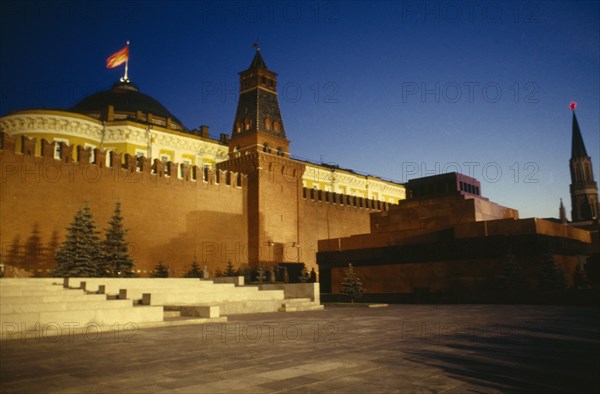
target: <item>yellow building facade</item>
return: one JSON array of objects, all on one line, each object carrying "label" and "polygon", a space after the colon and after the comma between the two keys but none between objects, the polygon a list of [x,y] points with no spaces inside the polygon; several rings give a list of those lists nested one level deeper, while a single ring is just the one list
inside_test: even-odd
[{"label": "yellow building facade", "polygon": [[[215,169],[215,165],[229,159],[228,134],[221,134],[221,139],[210,139],[207,126],[201,126],[199,130],[189,130],[163,106],[152,98],[142,93],[128,81],[114,84],[112,89],[92,95],[68,110],[29,110],[19,111],[0,118],[0,130],[12,136],[25,136],[37,139],[35,153],[40,156],[42,139],[52,142],[62,142],[91,149],[90,161],[94,162],[94,149],[98,148],[109,152],[113,151],[122,153],[137,157],[143,156],[164,161],[211,169]],[[306,167],[303,177],[303,187],[396,204],[405,198],[405,187],[401,184],[368,175],[363,175],[335,166],[303,162]],[[55,145],[55,157],[60,158],[61,143]],[[77,161],[77,151],[73,148],[73,160]],[[21,149],[21,141],[18,137],[17,150]],[[110,160],[111,155],[107,153],[106,160]],[[145,108],[146,112],[139,110]]]}]

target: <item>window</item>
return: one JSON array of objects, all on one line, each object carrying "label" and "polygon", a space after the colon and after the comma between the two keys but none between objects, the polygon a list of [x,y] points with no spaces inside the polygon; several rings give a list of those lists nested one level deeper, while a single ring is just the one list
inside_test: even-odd
[{"label": "window", "polygon": [[283,149],[280,147],[278,147],[277,150],[277,155],[280,156],[284,156]]},{"label": "window", "polygon": [[112,152],[114,152],[115,147],[110,147],[112,148],[106,148],[106,159],[105,157],[106,162],[105,163],[107,167],[112,167]]},{"label": "window", "polygon": [[266,131],[271,131],[272,125],[272,120],[268,117],[264,119],[264,126]]},{"label": "window", "polygon": [[90,154],[89,161],[90,163],[94,163],[95,161],[95,153],[94,148],[95,150],[96,146],[88,143],[84,143],[84,148],[90,148]]},{"label": "window", "polygon": [[54,151],[54,158],[59,160],[61,159],[62,151],[62,143],[68,144],[68,140],[66,139],[55,138],[54,140],[55,144]]},{"label": "window", "polygon": [[184,159],[183,158],[182,163],[179,167],[180,167],[180,178],[183,178],[184,176],[184,166],[186,165],[189,167],[191,167],[191,161],[188,159]]}]

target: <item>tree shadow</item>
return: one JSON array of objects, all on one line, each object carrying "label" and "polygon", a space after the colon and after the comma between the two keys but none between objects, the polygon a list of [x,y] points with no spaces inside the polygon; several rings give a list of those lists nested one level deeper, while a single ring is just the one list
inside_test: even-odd
[{"label": "tree shadow", "polygon": [[568,311],[553,318],[538,319],[523,325],[505,324],[495,326],[494,330],[485,332],[475,330],[443,336],[431,346],[419,349],[406,349],[410,360],[443,369],[448,375],[460,380],[495,390],[515,392],[534,392],[595,393],[600,392],[600,350],[599,311],[595,309],[580,310],[572,308],[578,311],[578,315]]},{"label": "tree shadow", "polygon": [[59,245],[58,236],[58,231],[54,230],[48,243],[43,243],[40,235],[39,224],[34,222],[31,232],[23,243],[20,235],[15,236],[10,244],[6,246],[5,260],[7,265],[11,267],[28,273],[33,276],[49,276],[56,265],[55,254]]}]

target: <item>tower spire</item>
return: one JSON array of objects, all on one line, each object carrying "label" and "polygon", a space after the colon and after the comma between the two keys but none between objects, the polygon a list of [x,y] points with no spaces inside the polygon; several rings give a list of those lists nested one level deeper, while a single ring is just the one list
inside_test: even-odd
[{"label": "tower spire", "polygon": [[597,185],[594,179],[591,159],[588,155],[584,144],[580,128],[574,111],[576,106],[576,102],[571,102],[570,107],[573,113],[572,118],[572,147],[571,158],[569,162],[570,166],[571,178],[570,192],[571,196],[571,218],[573,222],[583,222],[597,219],[599,215],[598,210],[598,190]]},{"label": "tower spire", "polygon": [[583,157],[587,157],[587,152],[584,144],[580,129],[575,112],[573,106],[572,113],[573,113],[572,118],[572,151],[571,158]]},{"label": "tower spire", "polygon": [[567,222],[566,215],[566,211],[563,202],[562,198],[560,198],[559,215],[560,221],[562,224],[566,224]]},{"label": "tower spire", "polygon": [[253,45],[256,50],[249,68],[240,73],[240,92],[236,114],[234,121],[230,146],[230,150],[238,151],[243,150],[254,150],[258,149],[268,153],[275,153],[281,156],[289,155],[289,145],[279,105],[277,91],[277,74],[269,69],[264,60],[259,46],[257,42]]}]

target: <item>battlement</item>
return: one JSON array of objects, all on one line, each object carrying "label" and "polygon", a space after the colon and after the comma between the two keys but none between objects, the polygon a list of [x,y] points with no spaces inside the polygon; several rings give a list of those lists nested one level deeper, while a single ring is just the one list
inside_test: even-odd
[{"label": "battlement", "polygon": [[[36,149],[37,137],[30,138],[26,136],[11,136],[4,132],[0,131],[0,150],[3,154],[3,161],[10,161],[11,156],[31,159],[46,164],[54,163],[73,164],[95,167],[101,171],[105,168],[114,171],[119,170],[125,172],[129,178],[149,176],[153,179],[169,182],[177,181],[185,183],[202,183],[210,185],[225,185],[243,189],[247,184],[247,176],[241,173],[219,169],[213,170],[183,163],[178,163],[169,161],[165,162],[158,159],[152,160],[142,156],[138,157],[116,151],[106,151],[98,148],[92,149],[77,145],[69,145],[64,142],[50,142],[45,139],[41,139],[41,148],[40,155],[36,155]],[[17,138],[21,138],[21,150],[17,152]],[[55,157],[58,143],[60,158]],[[77,159],[73,160],[73,150]]]},{"label": "battlement", "polygon": [[373,199],[368,199],[366,198],[331,192],[308,188],[303,188],[303,196],[306,201],[311,201],[319,203],[325,203],[335,205],[342,207],[352,207],[375,211],[388,211],[392,204]]}]

